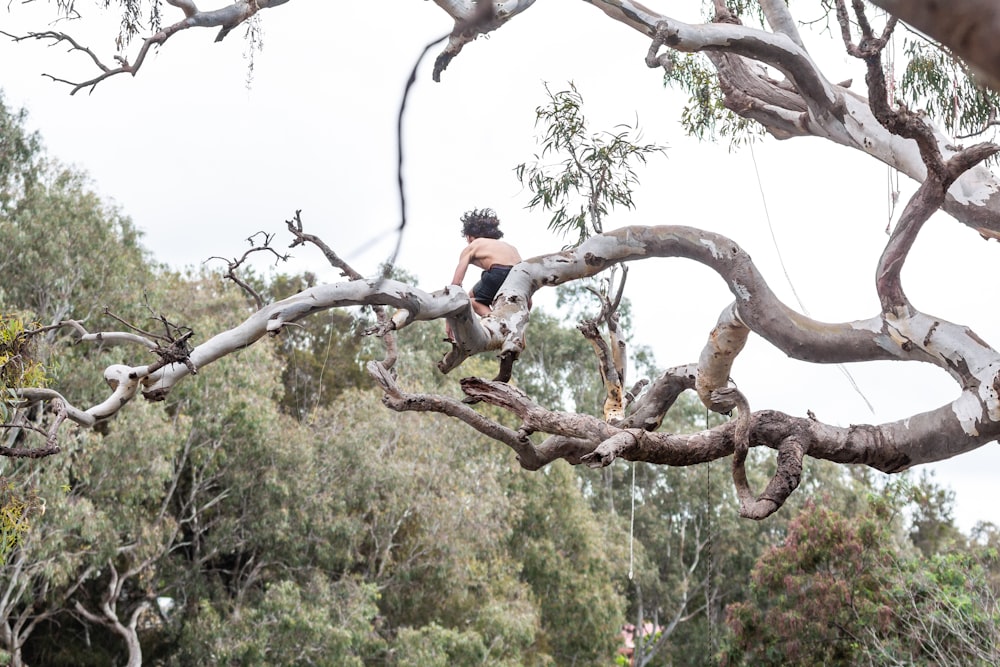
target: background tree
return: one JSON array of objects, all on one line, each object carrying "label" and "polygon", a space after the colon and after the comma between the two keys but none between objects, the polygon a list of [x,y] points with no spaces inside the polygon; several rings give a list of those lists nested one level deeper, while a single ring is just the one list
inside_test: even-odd
[{"label": "background tree", "polygon": [[830,664],[911,664],[930,663],[946,665],[989,664],[996,660],[998,647],[996,591],[989,585],[983,563],[967,552],[926,556],[907,548],[900,521],[905,493],[891,491],[882,497],[869,496],[869,507],[851,520],[834,510],[810,504],[796,517],[783,544],[764,553],[753,570],[749,600],[729,606],[727,621],[733,633],[724,652],[724,664],[785,664],[789,661]]},{"label": "background tree", "polygon": [[[282,363],[282,406],[285,411],[302,420],[317,408],[330,405],[345,389],[363,384],[366,376],[362,364],[363,330],[372,324],[357,314],[332,309],[316,318],[308,328],[296,328],[280,338],[277,352]],[[298,276],[277,275],[269,279],[263,291],[269,299],[279,300],[317,284],[316,275],[306,274]]]}]

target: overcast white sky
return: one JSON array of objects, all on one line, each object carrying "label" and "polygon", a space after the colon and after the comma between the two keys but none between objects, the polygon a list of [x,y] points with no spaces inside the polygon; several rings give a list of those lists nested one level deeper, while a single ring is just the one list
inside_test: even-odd
[{"label": "overcast white sky", "polygon": [[[193,29],[177,35],[149,58],[136,78],[120,76],[70,98],[67,87],[42,77],[43,72],[71,79],[92,77],[92,63],[60,46],[0,41],[0,83],[9,105],[28,107],[31,126],[40,130],[51,155],[89,171],[98,190],[132,217],[157,259],[176,267],[196,266],[212,255],[236,256],[245,250],[244,238],[259,230],[282,232],[284,221],[300,208],[308,230],[321,235],[362,273],[372,274],[391,251],[399,218],[395,179],[395,118],[406,78],[423,45],[450,30],[451,20],[431,2],[389,0],[377,3],[299,1],[261,13],[265,39],[247,87],[247,44],[238,30],[216,45],[213,32]],[[575,81],[594,131],[639,120],[644,140],[668,145],[667,155],[640,169],[635,211],[614,211],[605,227],[635,224],[688,224],[727,234],[749,252],[777,294],[795,306],[768,224],[768,215],[789,275],[812,317],[830,322],[868,318],[878,311],[873,275],[888,223],[888,169],[871,159],[816,139],[762,140],[751,151],[684,138],[678,121],[683,99],[662,86],[662,72],[645,68],[646,38],[580,1],[541,1],[494,34],[467,46],[435,85],[430,78],[433,55],[426,59],[410,97],[404,131],[409,224],[398,263],[430,291],[449,283],[462,242],[457,217],[473,206],[497,209],[509,239],[526,257],[556,251],[566,242],[546,231],[547,213],[525,209],[531,194],[521,188],[512,169],[537,151],[534,109],[545,102],[544,82],[558,90]],[[874,416],[837,368],[791,361],[760,339],[753,337],[734,367],[734,377],[755,409],[771,408],[802,416],[810,408],[823,421],[841,425],[890,421],[952,401],[958,390],[944,372],[927,365],[883,362],[848,367],[876,411]],[[903,273],[906,291],[918,309],[970,327],[987,340],[1000,345],[1000,322],[995,305],[997,246],[940,214],[923,231]],[[713,272],[683,259],[635,263],[629,279],[638,341],[652,346],[662,367],[693,362],[731,294]],[[980,518],[1000,523],[995,478],[1000,450],[995,444],[930,468],[957,493],[958,518],[966,530]],[[117,20],[98,21],[99,9],[86,9],[88,21],[62,24],[110,62]],[[0,9],[0,29],[15,33],[46,28],[47,2]],[[830,80],[864,79],[861,68],[826,42],[813,47]],[[329,281],[337,278],[318,254],[299,249],[288,271],[313,270]],[[654,9],[666,4],[678,19],[697,20],[699,1],[650,0]],[[168,23],[178,13],[165,6]]]}]

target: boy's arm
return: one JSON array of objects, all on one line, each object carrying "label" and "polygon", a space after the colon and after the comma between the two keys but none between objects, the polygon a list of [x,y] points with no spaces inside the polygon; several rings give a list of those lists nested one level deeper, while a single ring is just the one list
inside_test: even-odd
[{"label": "boy's arm", "polygon": [[456,268],[451,284],[461,286],[470,263],[474,257],[475,249],[474,247],[475,243],[471,243],[464,248],[461,252],[458,265]]}]

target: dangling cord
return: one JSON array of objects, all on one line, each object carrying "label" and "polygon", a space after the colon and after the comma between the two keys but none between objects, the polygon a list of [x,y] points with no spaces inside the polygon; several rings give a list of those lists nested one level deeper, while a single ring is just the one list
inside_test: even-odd
[{"label": "dangling cord", "polygon": [[[758,183],[765,215],[778,260],[787,282],[800,309],[805,316],[812,317],[800,297],[790,277],[778,244],[766,202],[766,198],[753,148],[753,142],[749,142],[750,152]],[[875,413],[874,407],[861,390],[853,377],[842,363],[835,364],[846,378],[853,389],[862,399],[873,414]]]},{"label": "dangling cord", "polygon": [[634,574],[634,528],[635,506],[635,496],[636,478],[635,471],[636,461],[631,462],[631,505],[630,520],[629,543],[629,564],[628,577],[630,581],[633,580]]},{"label": "dangling cord", "polygon": [[[712,505],[711,461],[707,461],[706,466],[706,519],[707,526],[706,557],[708,572],[706,578],[706,613],[708,617],[708,632],[709,646],[714,652],[714,616],[712,608],[712,584],[714,565],[713,534],[712,514],[713,510]],[[705,416],[705,430],[709,429],[709,411],[706,407]]]}]

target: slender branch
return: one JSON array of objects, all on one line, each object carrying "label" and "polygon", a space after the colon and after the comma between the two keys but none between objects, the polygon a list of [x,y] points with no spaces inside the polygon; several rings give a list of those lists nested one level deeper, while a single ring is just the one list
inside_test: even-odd
[{"label": "slender branch", "polygon": [[183,10],[185,18],[160,30],[143,41],[133,63],[121,54],[113,56],[118,66],[111,66],[105,63],[89,48],[80,44],[71,35],[56,31],[45,31],[19,36],[2,31],[0,33],[17,42],[29,39],[69,44],[70,50],[84,53],[97,67],[101,73],[89,80],[74,82],[49,74],[43,75],[57,82],[72,86],[71,95],[87,88],[92,92],[98,84],[113,76],[126,73],[135,76],[142,66],[150,49],[163,44],[176,33],[191,28],[220,28],[215,41],[221,41],[231,30],[248,20],[260,10],[285,4],[290,0],[237,0],[228,6],[214,10],[200,11],[192,0],[167,0],[168,4]]},{"label": "slender branch", "polygon": [[383,403],[392,410],[401,411],[435,412],[459,419],[490,438],[505,443],[514,450],[522,467],[531,470],[540,468],[544,463],[539,462],[525,430],[515,431],[490,420],[459,400],[444,396],[427,394],[415,394],[402,391],[397,384],[394,374],[382,364],[378,362],[369,362],[367,367],[370,374],[385,392]]},{"label": "slender branch", "polygon": [[[240,258],[228,259],[216,256],[210,257],[206,262],[214,259],[218,259],[227,262],[227,269],[224,275],[251,296],[254,300],[258,310],[264,307],[265,303],[263,297],[237,274],[237,269],[241,267],[251,255],[260,252],[271,252],[276,258],[276,263],[289,260],[290,255],[279,253],[270,245],[274,235],[260,231],[248,237],[247,241],[251,247]],[[254,238],[259,235],[264,239],[261,245],[255,245]]]}]

